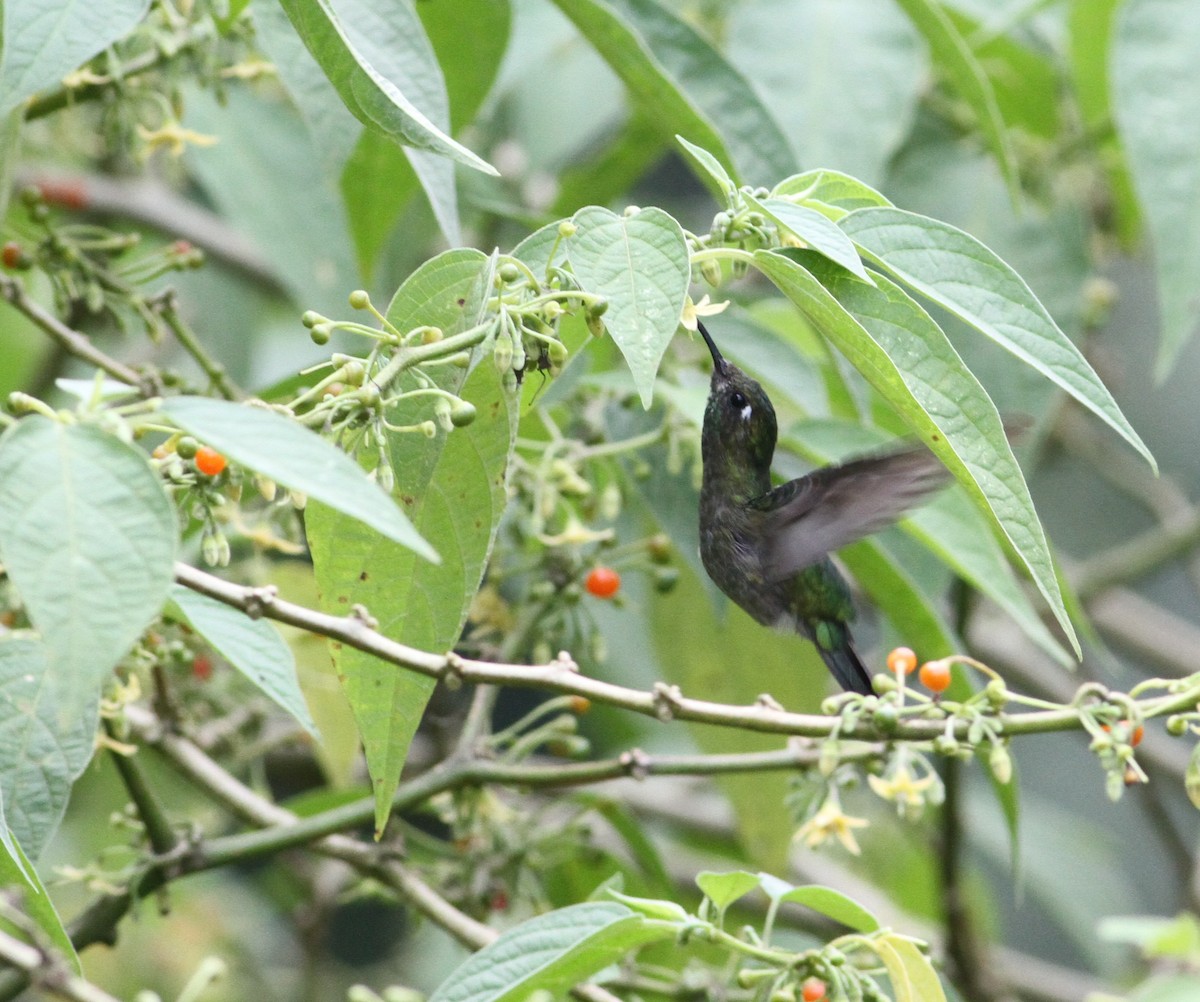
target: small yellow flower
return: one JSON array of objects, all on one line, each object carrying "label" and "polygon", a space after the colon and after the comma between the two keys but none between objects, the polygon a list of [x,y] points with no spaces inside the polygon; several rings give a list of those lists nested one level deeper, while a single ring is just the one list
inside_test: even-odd
[{"label": "small yellow flower", "polygon": [[871,789],[884,800],[895,803],[901,817],[916,819],[923,811],[926,801],[926,793],[935,782],[934,774],[929,774],[918,780],[911,771],[905,761],[894,768],[888,778],[872,775],[867,777]]},{"label": "small yellow flower", "polygon": [[815,848],[823,844],[831,838],[836,838],[845,849],[855,855],[861,855],[861,850],[854,835],[854,829],[868,827],[869,823],[866,819],[853,817],[845,814],[836,795],[830,795],[815,815],[799,827],[795,837],[811,848]]},{"label": "small yellow flower", "polygon": [[680,322],[685,329],[694,332],[698,331],[698,321],[700,317],[721,314],[728,306],[730,302],[711,303],[708,294],[705,294],[699,302],[693,302],[689,295],[684,306]]},{"label": "small yellow flower", "polygon": [[146,145],[143,156],[147,157],[160,148],[164,148],[173,156],[178,157],[182,155],[188,145],[203,147],[211,146],[218,142],[218,137],[203,134],[183,127],[177,122],[170,122],[159,128],[151,130],[139,124],[137,128],[139,136]]},{"label": "small yellow flower", "polygon": [[587,544],[611,540],[615,534],[613,529],[595,530],[588,528],[572,516],[568,518],[567,523],[562,532],[554,535],[540,534],[537,539],[547,546],[582,546]]}]

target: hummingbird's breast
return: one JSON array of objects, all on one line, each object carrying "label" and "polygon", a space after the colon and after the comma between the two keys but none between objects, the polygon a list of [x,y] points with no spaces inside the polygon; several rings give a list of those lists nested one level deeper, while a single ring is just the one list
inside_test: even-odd
[{"label": "hummingbird's breast", "polygon": [[761,545],[761,527],[756,525],[757,513],[703,490],[700,501],[700,555],[706,571],[722,592],[759,622],[769,626],[776,626],[787,610],[787,588],[767,580]]}]

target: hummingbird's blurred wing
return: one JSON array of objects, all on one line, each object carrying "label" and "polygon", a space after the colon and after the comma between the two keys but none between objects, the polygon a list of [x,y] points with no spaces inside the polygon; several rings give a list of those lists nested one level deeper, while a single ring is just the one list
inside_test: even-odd
[{"label": "hummingbird's blurred wing", "polygon": [[763,562],[770,580],[783,580],[836,550],[893,523],[930,494],[948,483],[951,475],[933,453],[923,447],[856,459],[841,465],[830,465],[777,487],[749,503],[762,514]]}]

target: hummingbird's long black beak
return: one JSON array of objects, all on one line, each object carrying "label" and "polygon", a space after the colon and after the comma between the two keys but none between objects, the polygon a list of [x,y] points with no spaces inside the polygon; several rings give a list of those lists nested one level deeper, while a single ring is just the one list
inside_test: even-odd
[{"label": "hummingbird's long black beak", "polygon": [[712,356],[716,370],[724,372],[727,366],[727,363],[716,346],[703,323],[697,319],[697,324],[698,330],[706,343]]}]

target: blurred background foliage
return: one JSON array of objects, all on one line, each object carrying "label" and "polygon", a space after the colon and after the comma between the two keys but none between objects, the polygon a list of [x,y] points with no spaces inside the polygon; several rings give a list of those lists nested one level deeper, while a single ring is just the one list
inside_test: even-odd
[{"label": "blurred background foliage", "polygon": [[[588,204],[662,206],[694,232],[705,232],[717,207],[672,140],[679,124],[656,89],[673,87],[695,105],[748,183],[770,185],[792,172],[823,166],[859,177],[901,207],[949,221],[977,236],[1017,269],[1094,364],[1161,465],[1159,480],[1112,434],[1064,402],[1048,383],[947,316],[938,317],[1002,411],[1037,419],[1021,458],[1042,518],[1078,598],[1085,659],[1067,665],[1047,633],[1036,641],[898,529],[883,535],[884,551],[964,644],[1022,690],[1062,700],[1085,678],[1127,689],[1144,676],[1191,674],[1198,644],[1200,454],[1194,444],[1200,359],[1192,339],[1197,237],[1179,229],[1200,207],[1199,82],[1169,71],[1200,52],[1200,8],[1162,1],[668,0],[665,5],[725,57],[709,74],[693,69],[687,38],[648,38],[647,52],[671,71],[639,81],[613,54],[632,44],[603,18],[653,23],[649,1],[417,0],[415,5],[444,76],[452,134],[499,169],[498,178],[458,168],[457,197],[432,210],[403,151],[363,129],[313,84],[307,58],[276,5],[257,0],[232,30],[215,33],[206,5],[157,5],[125,44],[130,53],[178,43],[142,86],[27,117],[19,155],[3,158],[19,185],[37,182],[60,213],[90,212],[164,244],[182,235],[207,253],[207,267],[174,278],[188,322],[240,385],[263,390],[324,356],[297,321],[304,308],[343,316],[347,290],[366,285],[378,302],[446,242],[510,249],[537,227]],[[836,848],[797,849],[783,803],[793,783],[781,773],[713,782],[631,781],[525,804],[526,820],[483,825],[497,843],[458,874],[436,818],[398,820],[412,850],[488,914],[578,900],[618,868],[636,893],[681,894],[697,869],[741,866],[839,886],[875,906],[899,929],[934,936],[946,913],[939,872],[948,832],[960,830],[967,854],[960,888],[990,951],[999,997],[1078,999],[1101,984],[1128,988],[1145,973],[1129,943],[1146,944],[1147,931],[1100,925],[1110,915],[1168,916],[1197,907],[1195,812],[1181,792],[1187,751],[1153,727],[1143,748],[1151,781],[1112,803],[1081,734],[1026,737],[1013,746],[1021,790],[1018,852],[982,769],[963,768],[953,829],[939,810],[906,824],[862,790],[846,808],[871,819],[858,859]],[[666,425],[665,445],[581,464],[586,489],[562,488],[542,525],[502,528],[493,578],[463,640],[468,650],[493,653],[539,579],[574,580],[601,559],[623,572],[619,604],[580,594],[504,648],[510,659],[570,648],[587,673],[645,689],[661,678],[717,701],[748,702],[767,691],[790,709],[817,711],[829,682],[810,646],[760,629],[715,596],[695,557],[695,437],[708,381],[704,351],[680,336],[669,350],[654,410],[642,412],[613,346],[577,331],[568,368],[552,381],[530,371],[523,388],[521,436],[544,440],[548,421],[596,442],[623,440]],[[168,915],[146,900],[113,947],[85,953],[87,976],[119,996],[149,986],[172,998],[208,952],[226,956],[233,973],[209,998],[334,998],[355,981],[433,989],[463,949],[330,861],[282,858],[174,885]],[[723,349],[771,388],[795,469],[857,441],[845,427],[819,438],[845,384],[865,424],[901,431],[766,284],[729,282],[710,294],[735,303],[718,321]],[[309,702],[325,737],[315,760],[233,744],[232,762],[281,798],[311,788],[306,810],[364,791],[353,728],[320,642],[293,637]],[[65,825],[41,863],[44,873],[123,853],[123,791],[103,756],[78,784]],[[579,724],[595,753],[746,750],[778,743],[738,732],[670,727],[598,707]],[[0,391],[48,392],[56,375],[87,372],[0,306]],[[154,345],[82,316],[77,321],[111,351],[139,363],[186,366],[169,343]],[[873,665],[906,636],[903,609],[863,613],[857,634]],[[245,696],[225,674],[194,678],[181,666],[180,699],[212,703],[215,718]],[[315,589],[306,563],[280,560],[247,572],[312,605]],[[437,693],[413,756],[432,756],[461,709],[454,694]],[[549,554],[532,541],[563,530],[567,511],[616,539]],[[154,777],[175,811],[205,828],[223,820],[166,770]],[[950,24],[986,81],[991,123],[954,58],[929,23]],[[772,137],[741,129],[730,80],[748,88]],[[66,916],[87,897],[78,878],[54,891]],[[503,696],[500,721],[515,719],[528,704]],[[177,150],[160,128],[174,121],[188,131]],[[8,219],[20,234],[25,209],[14,199]],[[516,487],[533,491],[537,475],[516,471]]]}]

